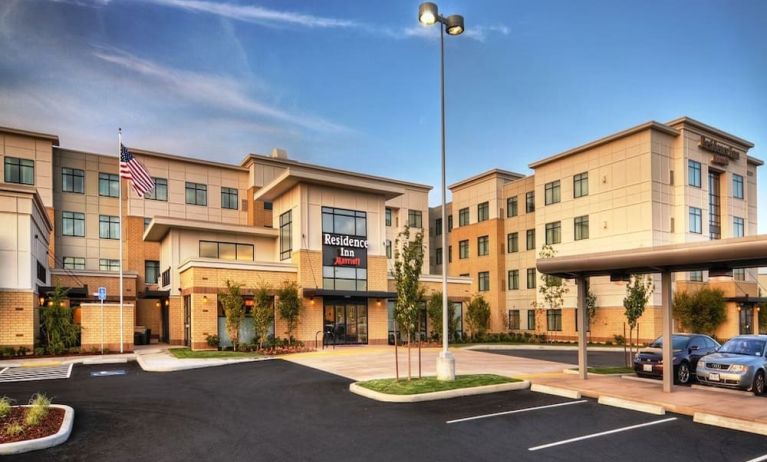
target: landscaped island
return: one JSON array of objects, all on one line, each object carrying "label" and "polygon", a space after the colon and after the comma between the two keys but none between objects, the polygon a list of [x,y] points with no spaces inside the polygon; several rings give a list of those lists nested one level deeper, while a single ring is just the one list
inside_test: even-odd
[{"label": "landscaped island", "polygon": [[429,377],[417,378],[409,380],[405,379],[380,379],[357,382],[357,385],[380,393],[395,395],[408,395],[428,393],[478,387],[483,386],[520,382],[521,380],[492,374],[474,374],[472,375],[458,375],[454,381],[441,381],[434,377]]}]

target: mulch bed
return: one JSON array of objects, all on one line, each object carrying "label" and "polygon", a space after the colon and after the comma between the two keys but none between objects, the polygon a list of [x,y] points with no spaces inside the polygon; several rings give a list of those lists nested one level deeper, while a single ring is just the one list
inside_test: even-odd
[{"label": "mulch bed", "polygon": [[5,431],[6,425],[13,422],[17,422],[23,425],[24,417],[27,408],[19,407],[12,407],[10,414],[4,418],[0,420],[0,444],[36,439],[55,434],[59,431],[63,422],[65,414],[64,409],[51,407],[43,422],[34,427],[25,427],[23,432],[17,436],[13,437],[9,437],[5,435]]}]

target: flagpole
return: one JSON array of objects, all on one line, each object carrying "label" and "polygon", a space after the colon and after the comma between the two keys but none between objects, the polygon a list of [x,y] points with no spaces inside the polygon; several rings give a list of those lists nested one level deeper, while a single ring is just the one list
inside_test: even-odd
[{"label": "flagpole", "polygon": [[118,187],[119,191],[118,195],[119,219],[119,295],[120,331],[120,353],[124,353],[124,332],[123,309],[124,298],[123,295],[123,235],[122,192],[122,175],[120,172],[120,164],[122,148],[122,137],[121,128],[118,128]]}]

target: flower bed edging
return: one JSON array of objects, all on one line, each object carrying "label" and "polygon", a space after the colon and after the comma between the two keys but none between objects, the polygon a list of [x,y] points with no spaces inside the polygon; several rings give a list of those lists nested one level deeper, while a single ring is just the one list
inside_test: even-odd
[{"label": "flower bed edging", "polygon": [[64,418],[58,432],[52,435],[30,440],[0,444],[0,455],[5,455],[18,454],[36,450],[44,449],[59,445],[67,441],[71,433],[74,420],[74,409],[69,406],[52,403],[50,407],[63,409],[65,413]]},{"label": "flower bed edging", "polygon": [[526,380],[522,381],[457,389],[417,394],[403,395],[398,395],[383,393],[366,388],[354,383],[350,384],[349,388],[351,392],[370,399],[384,402],[403,403],[407,403],[447,399],[456,397],[477,395],[515,390],[526,389],[530,387],[530,382]]}]

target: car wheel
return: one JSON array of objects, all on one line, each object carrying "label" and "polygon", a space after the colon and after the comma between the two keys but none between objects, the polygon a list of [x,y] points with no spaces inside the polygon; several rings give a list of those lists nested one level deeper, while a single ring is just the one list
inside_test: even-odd
[{"label": "car wheel", "polygon": [[689,383],[690,379],[690,370],[688,362],[682,362],[676,369],[675,377],[678,384],[685,385]]},{"label": "car wheel", "polygon": [[756,396],[763,394],[765,389],[765,376],[764,371],[759,371],[756,375],[752,387],[752,391]]}]

